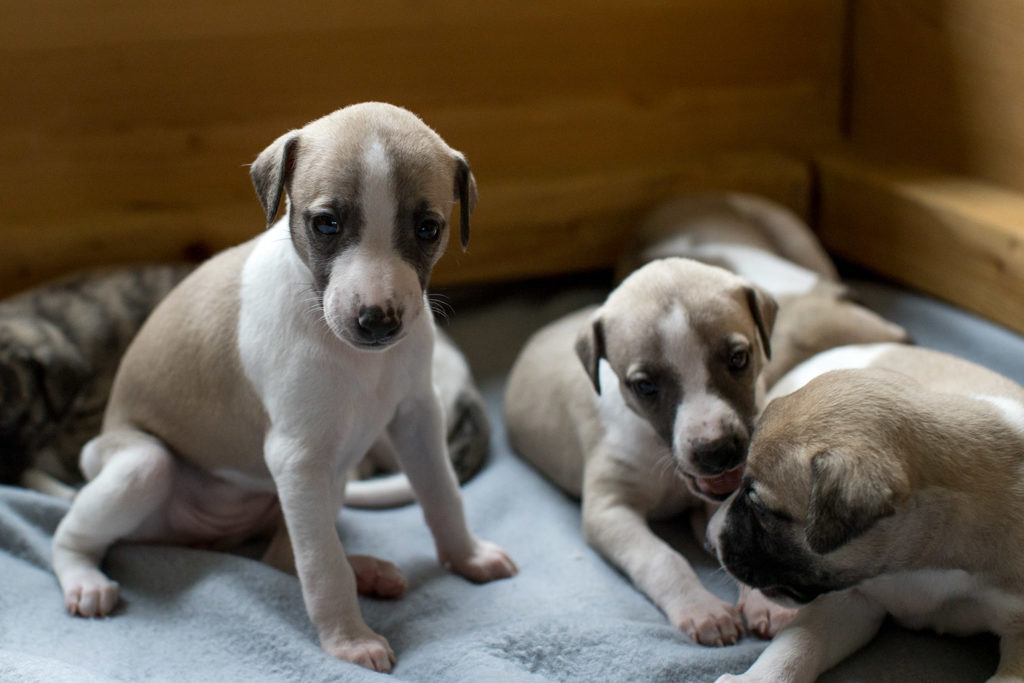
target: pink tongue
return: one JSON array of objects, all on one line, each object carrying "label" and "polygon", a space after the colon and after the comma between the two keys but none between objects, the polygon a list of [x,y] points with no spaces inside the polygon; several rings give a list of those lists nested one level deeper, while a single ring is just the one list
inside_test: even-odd
[{"label": "pink tongue", "polygon": [[703,493],[716,496],[722,496],[730,494],[739,487],[745,466],[741,465],[737,467],[714,477],[697,477],[696,480],[698,486]]}]

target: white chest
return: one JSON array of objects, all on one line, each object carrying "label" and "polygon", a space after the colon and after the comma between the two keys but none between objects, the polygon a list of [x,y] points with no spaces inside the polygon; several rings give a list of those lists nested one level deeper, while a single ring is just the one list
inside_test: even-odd
[{"label": "white chest", "polygon": [[1009,593],[989,585],[977,576],[961,570],[928,569],[883,576],[864,582],[859,589],[882,604],[899,623],[911,629],[931,629],[937,632],[955,635],[967,635],[989,631],[1001,634],[1011,622],[1016,622],[1024,613],[1024,596]]}]

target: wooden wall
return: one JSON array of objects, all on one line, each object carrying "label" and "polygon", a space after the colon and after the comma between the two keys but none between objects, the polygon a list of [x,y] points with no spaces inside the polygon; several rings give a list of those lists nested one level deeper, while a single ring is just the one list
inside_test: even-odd
[{"label": "wooden wall", "polygon": [[632,220],[649,202],[676,189],[738,187],[767,194],[807,212],[810,150],[838,140],[843,4],[810,0],[571,1],[548,3],[461,0],[298,2],[209,0],[102,2],[37,0],[21,3],[4,1],[0,26],[0,193],[0,294],[85,265],[201,256],[255,235],[263,221],[244,166],[277,135],[347,103],[375,99],[410,107],[469,157],[479,180],[481,195],[469,253],[449,252],[434,282],[462,282],[577,270],[609,264],[628,235]]},{"label": "wooden wall", "polygon": [[539,3],[442,0],[311,3],[264,0],[106,2],[71,0],[0,1],[0,198],[0,295],[87,265],[201,257],[256,234],[263,223],[245,167],[276,135],[347,103],[371,99],[398,103],[417,112],[472,162],[482,190],[468,255],[451,248],[435,275],[435,284],[475,282],[583,270],[611,265],[645,207],[679,190],[728,188],[758,192],[788,204],[813,221],[833,253],[1024,331],[1024,5],[997,0],[598,0]]},{"label": "wooden wall", "polygon": [[961,305],[1024,332],[1024,30],[1024,4],[994,0],[856,0],[850,4],[843,148],[820,157],[820,231],[829,250],[896,280]]}]

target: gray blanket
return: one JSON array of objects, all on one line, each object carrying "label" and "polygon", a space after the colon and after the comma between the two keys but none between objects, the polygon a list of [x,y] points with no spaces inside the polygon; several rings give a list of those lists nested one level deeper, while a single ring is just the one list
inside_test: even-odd
[{"label": "gray blanket", "polygon": [[[602,298],[602,290],[579,289],[543,299],[511,298],[457,312],[449,332],[467,352],[489,404],[495,426],[491,460],[463,489],[470,525],[480,536],[505,545],[522,569],[518,577],[481,586],[473,585],[439,568],[418,507],[386,511],[345,510],[339,517],[338,531],[348,551],[370,553],[395,561],[409,579],[408,594],[396,601],[361,599],[365,621],[389,640],[399,658],[392,679],[418,681],[710,681],[723,672],[743,672],[765,645],[750,637],[731,647],[716,649],[693,645],[665,621],[661,613],[581,540],[579,507],[510,452],[499,418],[504,375],[525,337],[542,323],[575,306]],[[67,616],[50,565],[49,539],[67,503],[33,492],[0,486],[0,681],[354,681],[387,679],[323,655],[304,610],[297,580],[250,559],[256,553],[228,554],[183,548],[139,545],[114,547],[106,559],[105,570],[122,585],[122,604],[110,619],[88,620]],[[981,681],[995,670],[998,642],[990,635],[959,639],[911,632],[889,623],[868,647],[823,677],[824,681]],[[881,285],[860,283],[866,303],[908,327],[919,344],[958,353],[1024,383],[1024,339],[942,304]],[[735,598],[735,585],[691,539],[685,519],[658,525],[658,530],[688,556],[707,585],[721,597]]]}]

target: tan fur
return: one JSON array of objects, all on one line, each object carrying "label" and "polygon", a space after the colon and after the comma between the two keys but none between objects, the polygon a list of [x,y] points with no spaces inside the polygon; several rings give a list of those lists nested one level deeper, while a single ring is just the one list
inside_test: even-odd
[{"label": "tan fur", "polygon": [[[263,407],[242,370],[237,344],[229,343],[237,328],[240,301],[239,290],[241,267],[255,243],[251,241],[228,250],[195,271],[160,304],[127,351],[116,377],[103,430],[134,428],[163,436],[176,454],[212,471],[226,468],[264,478],[270,477],[264,461],[251,455],[261,452],[268,423]],[[186,339],[190,344],[166,344],[167,338]],[[198,397],[203,406],[194,405]]]},{"label": "tan fur", "polygon": [[631,250],[619,265],[617,272],[619,281],[641,265],[656,258],[688,255],[671,248],[666,241],[678,234],[681,226],[685,225],[687,234],[697,243],[716,241],[745,245],[776,254],[816,273],[825,280],[836,281],[838,277],[834,264],[817,240],[798,216],[787,208],[757,196],[739,193],[688,194],[665,202],[649,213],[634,234]]},{"label": "tan fur", "polygon": [[[759,197],[737,193],[682,195],[654,207],[634,234],[630,249],[616,268],[620,279],[633,269],[653,259],[677,256],[697,259],[744,275],[775,294],[779,305],[778,316],[772,338],[773,354],[765,373],[766,386],[772,387],[779,378],[802,361],[820,352],[840,345],[875,342],[905,342],[910,339],[904,329],[851,300],[849,289],[839,283],[836,269],[826,251],[806,224],[786,207]],[[743,255],[715,254],[715,245],[748,247],[780,258],[806,270],[807,276],[818,280],[811,290],[798,294],[779,294],[772,289],[783,283],[760,279],[744,271],[755,267],[741,260]]]},{"label": "tan fur", "polygon": [[[736,381],[736,400],[751,402],[745,409],[756,412],[756,401],[763,391],[758,378],[765,361],[764,335],[770,334],[775,314],[775,301],[746,281],[725,270],[686,259],[670,258],[652,262],[628,277],[600,307],[579,310],[541,329],[528,341],[511,370],[505,398],[505,419],[510,442],[515,450],[568,493],[582,498],[583,530],[586,540],[622,571],[665,612],[670,620],[700,643],[718,645],[735,641],[740,629],[739,613],[707,592],[685,559],[651,532],[647,519],[669,516],[702,505],[687,478],[694,474],[691,462],[680,462],[680,444],[668,444],[640,414],[625,381],[636,366],[657,365],[672,373],[687,373],[687,366],[707,365],[709,372],[718,372],[730,340],[747,342],[751,348],[750,372]],[[691,330],[690,347],[679,346],[678,335],[683,327]],[[614,383],[599,371],[603,358],[614,372]],[[687,312],[685,326],[679,317],[679,310]],[[691,387],[696,395],[708,387]],[[766,329],[759,329],[758,316]]]},{"label": "tan fur", "polygon": [[[1024,387],[976,364],[936,351],[891,344],[864,367],[826,371],[795,391],[772,401],[759,422],[750,448],[747,475],[759,505],[792,519],[787,526],[772,526],[775,541],[767,543],[785,562],[803,556],[791,571],[832,588],[810,604],[743,677],[722,679],[809,681],[863,644],[875,632],[886,612],[912,627],[967,634],[990,630],[1004,638],[999,673],[1008,680],[1024,671],[1021,628],[1024,613]],[[749,533],[730,526],[731,507],[742,505],[735,496],[712,519],[708,533],[726,564],[741,548],[737,543],[750,542],[749,552],[765,553]],[[785,573],[760,578],[769,586]]]}]

